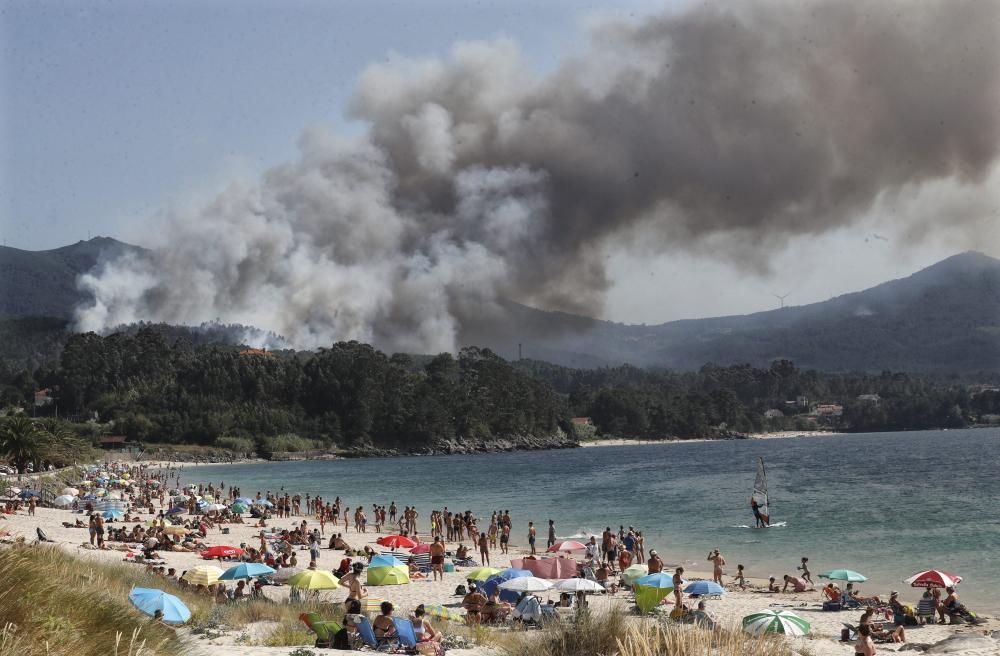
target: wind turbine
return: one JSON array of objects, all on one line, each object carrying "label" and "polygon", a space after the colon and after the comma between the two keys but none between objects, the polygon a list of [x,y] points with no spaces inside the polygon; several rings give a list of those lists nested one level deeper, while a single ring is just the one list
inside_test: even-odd
[{"label": "wind turbine", "polygon": [[772,294],[774,297],[779,299],[779,303],[780,303],[779,309],[783,309],[784,305],[784,300],[793,292],[788,292],[783,295],[773,294]]}]

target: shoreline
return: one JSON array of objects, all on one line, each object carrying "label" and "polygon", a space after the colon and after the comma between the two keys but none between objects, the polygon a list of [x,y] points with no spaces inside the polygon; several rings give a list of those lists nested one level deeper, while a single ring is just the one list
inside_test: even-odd
[{"label": "shoreline", "polygon": [[817,431],[781,431],[766,433],[750,433],[741,438],[701,438],[683,439],[679,438],[655,439],[644,439],[612,438],[581,441],[580,446],[586,448],[621,446],[676,444],[716,442],[725,442],[749,440],[787,439],[801,437],[823,437],[850,434],[841,432],[815,430]]}]

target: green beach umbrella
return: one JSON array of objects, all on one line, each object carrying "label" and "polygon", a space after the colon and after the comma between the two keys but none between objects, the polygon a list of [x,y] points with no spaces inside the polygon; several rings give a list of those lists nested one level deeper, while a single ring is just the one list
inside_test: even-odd
[{"label": "green beach umbrella", "polygon": [[408,570],[406,566],[381,566],[367,569],[367,581],[368,585],[398,585],[410,583],[409,574]]},{"label": "green beach umbrella", "polygon": [[810,625],[806,620],[795,614],[784,610],[762,610],[744,617],[742,623],[744,631],[755,635],[761,635],[767,633],[779,633],[791,636],[801,636],[807,634],[810,630]]},{"label": "green beach umbrella", "polygon": [[854,571],[846,569],[835,569],[820,574],[819,577],[834,580],[839,580],[849,582],[864,582],[868,579],[863,575]]},{"label": "green beach umbrella", "polygon": [[649,612],[658,605],[666,597],[672,592],[672,588],[660,588],[636,584],[634,588],[636,604],[640,611],[644,613]]},{"label": "green beach umbrella", "polygon": [[643,564],[635,564],[625,569],[622,573],[622,577],[626,584],[631,586],[635,584],[636,580],[647,575],[648,573],[648,567]]},{"label": "green beach umbrella", "polygon": [[231,511],[238,514],[244,513],[248,511],[248,506],[238,503],[237,503],[230,507]]},{"label": "green beach umbrella", "polygon": [[500,569],[489,567],[480,567],[471,571],[466,578],[476,581],[485,581],[492,576],[501,572]]}]

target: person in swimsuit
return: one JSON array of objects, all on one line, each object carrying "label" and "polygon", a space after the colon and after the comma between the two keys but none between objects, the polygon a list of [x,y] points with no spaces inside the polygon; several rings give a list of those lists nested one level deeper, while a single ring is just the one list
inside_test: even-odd
[{"label": "person in swimsuit", "polygon": [[467,613],[467,621],[469,625],[476,625],[481,623],[481,612],[483,607],[486,603],[487,599],[478,589],[478,587],[472,584],[468,593],[463,599],[462,604]]},{"label": "person in swimsuit", "polygon": [[812,584],[811,574],[808,568],[808,557],[802,557],[800,566],[796,568],[802,571],[801,578],[808,582]]},{"label": "person in swimsuit", "polygon": [[486,533],[480,533],[478,540],[478,544],[483,565],[490,566],[489,541]]},{"label": "person in swimsuit", "polygon": [[649,557],[647,565],[649,574],[659,573],[663,571],[664,564],[656,550],[650,550]]},{"label": "person in swimsuit", "polygon": [[418,642],[426,642],[441,643],[443,639],[443,634],[435,629],[425,617],[426,612],[423,604],[419,604],[414,611],[414,618],[413,622],[414,630]]},{"label": "person in swimsuit", "polygon": [[675,600],[675,609],[680,609],[683,607],[682,600],[682,590],[683,582],[682,575],[684,571],[684,567],[676,567],[674,575],[673,573],[672,582],[674,587],[673,592]]},{"label": "person in swimsuit", "polygon": [[500,549],[503,554],[508,554],[508,550],[510,529],[509,525],[505,524],[502,529],[500,537]]},{"label": "person in swimsuit", "polygon": [[372,623],[373,630],[376,638],[384,638],[393,636],[396,632],[396,628],[392,618],[392,613],[394,608],[391,602],[385,601],[380,604],[380,615],[376,617]]},{"label": "person in swimsuit", "polygon": [[441,541],[440,536],[435,536],[434,540],[429,549],[431,558],[432,576],[435,581],[439,576],[443,582],[443,570],[445,551],[445,546]]},{"label": "person in swimsuit", "polygon": [[721,586],[722,582],[723,568],[726,562],[719,549],[717,548],[708,554],[707,560],[713,562],[713,581]]},{"label": "person in swimsuit", "polygon": [[536,555],[536,549],[535,545],[536,537],[536,530],[534,526],[533,527],[533,522],[529,521],[528,536],[528,540],[530,547],[530,555]]},{"label": "person in swimsuit", "polygon": [[556,540],[555,530],[554,525],[554,520],[550,519],[548,526],[548,535],[546,549],[551,548],[555,544]]},{"label": "person in swimsuit", "polygon": [[871,628],[867,625],[862,625],[859,629],[859,637],[855,645],[855,656],[875,656],[876,652],[874,643],[871,636]]}]

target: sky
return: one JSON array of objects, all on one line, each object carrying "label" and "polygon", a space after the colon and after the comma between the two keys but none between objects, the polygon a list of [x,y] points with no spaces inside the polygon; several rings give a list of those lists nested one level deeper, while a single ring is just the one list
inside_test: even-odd
[{"label": "sky", "polygon": [[[542,74],[585,45],[587,28],[597,17],[639,17],[657,11],[682,11],[689,3],[628,0],[611,3],[554,1],[442,2],[185,1],[161,3],[30,0],[0,3],[0,235],[5,245],[32,250],[49,249],[101,234],[143,245],[153,245],[165,211],[211,196],[233,180],[253,180],[263,171],[295,158],[302,131],[317,127],[346,136],[363,132],[367,126],[347,117],[346,107],[362,73],[371,64],[400,58],[444,57],[457,42],[508,38],[517,43],[532,68]],[[780,294],[793,305],[823,300],[911,273],[959,251],[975,249],[1000,257],[1000,241],[982,238],[995,232],[950,234],[946,228],[913,236],[875,207],[849,228],[796,236],[774,245],[764,264],[752,272],[729,263],[725,250],[653,247],[622,239],[602,245],[611,282],[605,305],[593,307],[592,315],[626,323],[657,323],[675,319],[751,312],[778,307]]]}]

